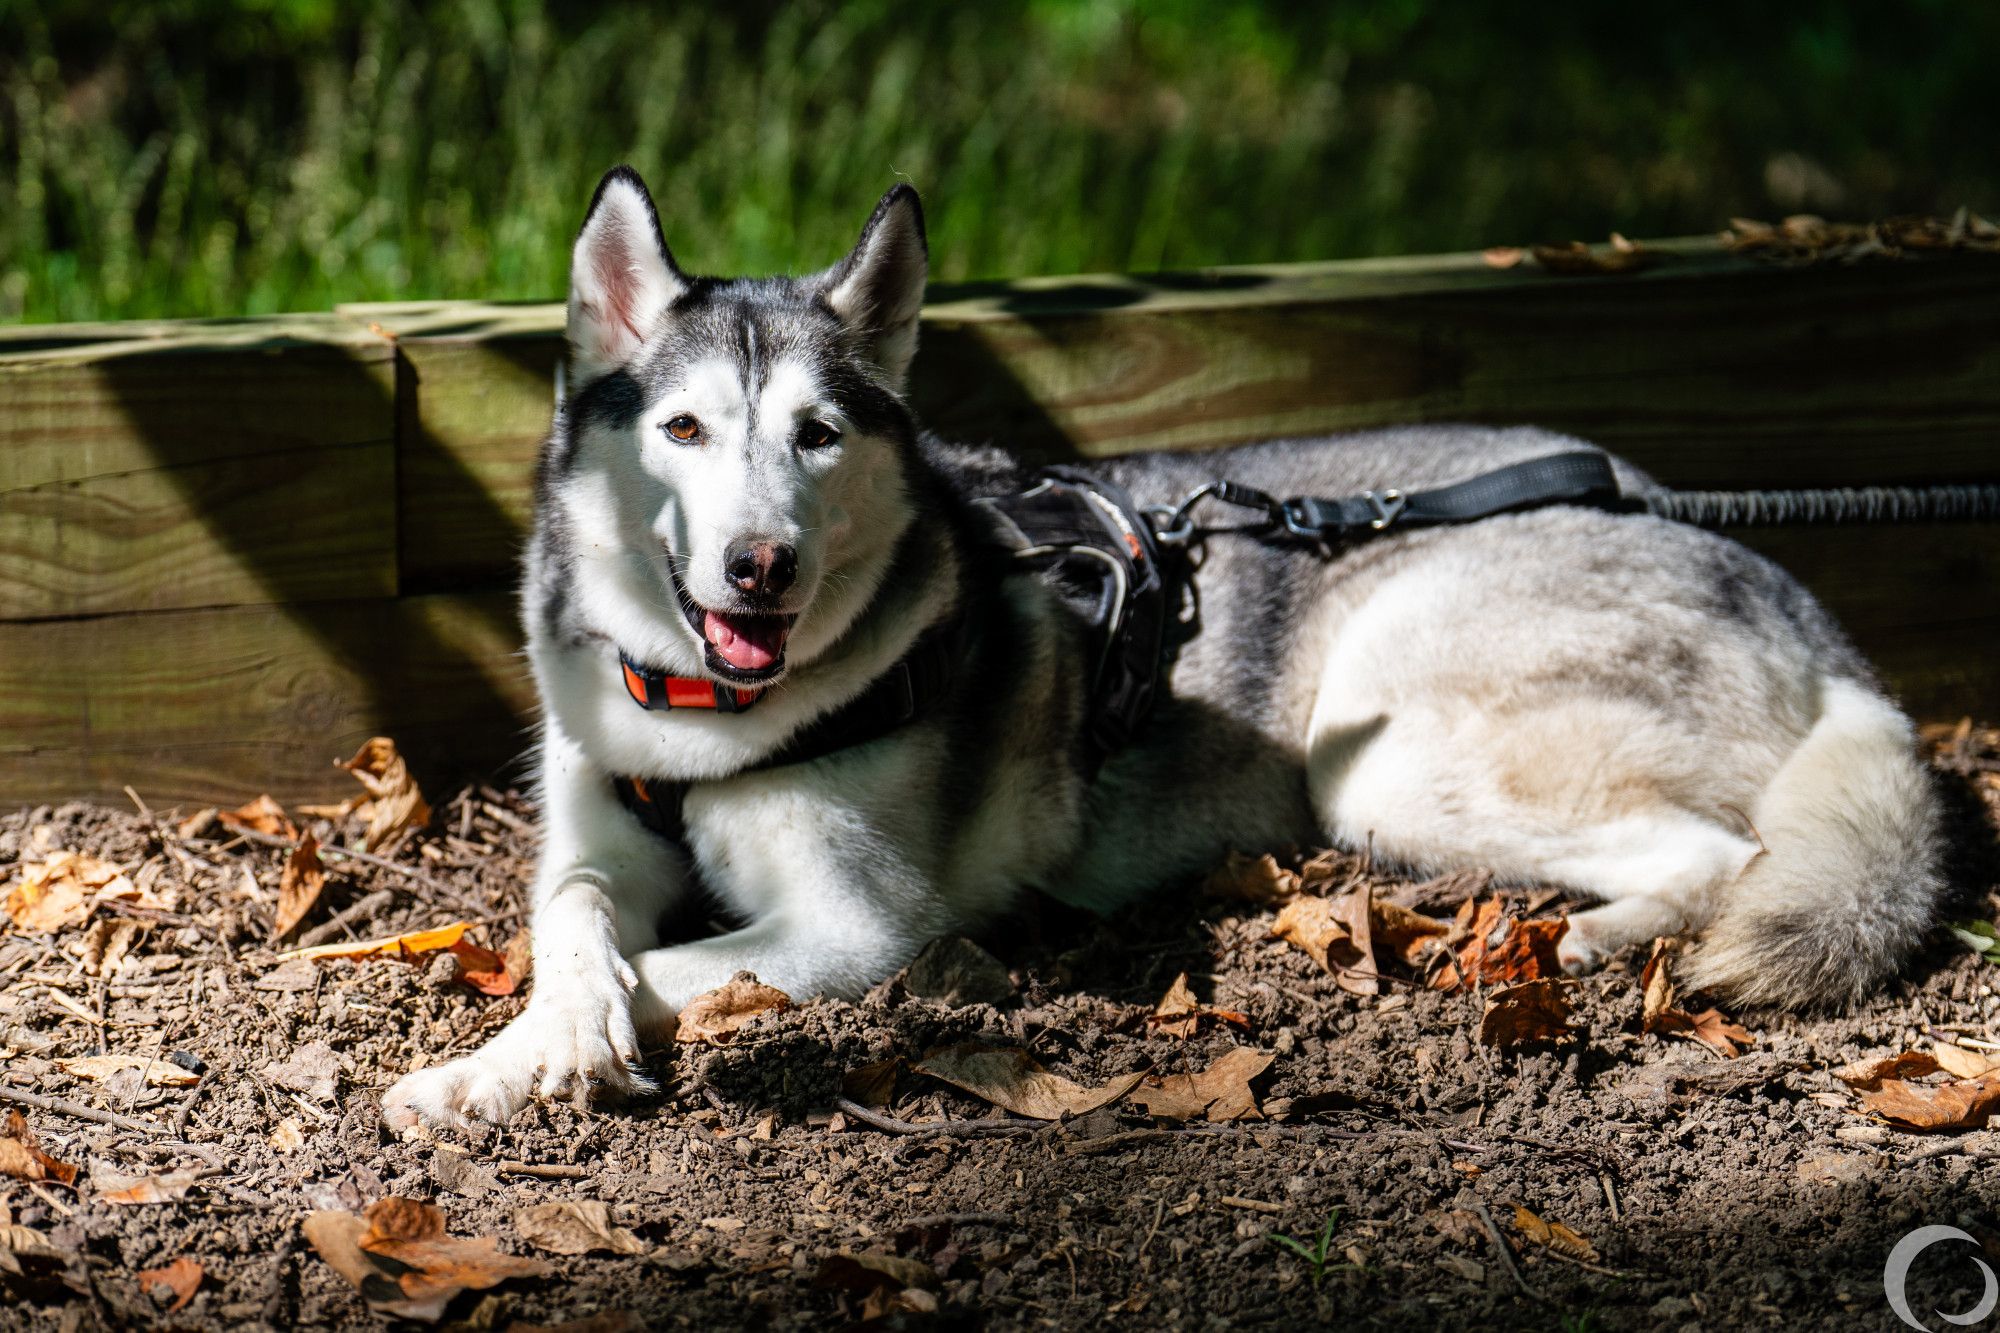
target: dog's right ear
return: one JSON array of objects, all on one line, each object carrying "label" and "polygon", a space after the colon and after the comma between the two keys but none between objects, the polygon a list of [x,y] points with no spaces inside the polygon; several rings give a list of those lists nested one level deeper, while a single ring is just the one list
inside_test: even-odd
[{"label": "dog's right ear", "polygon": [[600,182],[573,251],[567,321],[574,379],[579,385],[626,363],[645,341],[668,306],[688,289],[688,280],[680,273],[663,239],[654,204],[640,176],[627,165],[610,170]]}]

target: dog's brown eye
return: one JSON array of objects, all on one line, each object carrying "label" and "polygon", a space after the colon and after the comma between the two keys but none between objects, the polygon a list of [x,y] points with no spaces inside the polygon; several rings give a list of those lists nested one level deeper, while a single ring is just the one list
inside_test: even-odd
[{"label": "dog's brown eye", "polygon": [[799,435],[799,447],[811,449],[823,449],[837,443],[841,437],[839,431],[827,423],[818,421],[809,421],[802,428]]},{"label": "dog's brown eye", "polygon": [[680,414],[667,421],[664,426],[665,431],[677,441],[688,442],[695,440],[700,433],[700,423],[690,415]]}]

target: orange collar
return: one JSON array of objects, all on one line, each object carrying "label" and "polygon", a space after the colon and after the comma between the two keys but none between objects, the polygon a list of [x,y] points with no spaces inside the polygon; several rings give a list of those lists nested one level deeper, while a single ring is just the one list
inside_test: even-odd
[{"label": "orange collar", "polygon": [[745,712],[760,696],[759,690],[733,688],[706,678],[688,678],[668,675],[636,663],[621,651],[620,660],[623,682],[630,697],[643,708],[652,711],[695,708],[730,713]]}]

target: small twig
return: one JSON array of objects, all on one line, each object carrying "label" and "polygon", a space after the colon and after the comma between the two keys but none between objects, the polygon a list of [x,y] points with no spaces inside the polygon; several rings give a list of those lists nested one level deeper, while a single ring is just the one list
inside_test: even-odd
[{"label": "small twig", "polygon": [[296,939],[296,947],[312,947],[336,938],[353,923],[391,906],[395,900],[395,891],[388,889],[379,889],[350,904],[323,923],[301,933]]},{"label": "small twig", "polygon": [[922,1124],[897,1119],[872,1110],[844,1097],[835,1097],[835,1107],[852,1118],[887,1133],[912,1136],[981,1137],[1016,1134],[1047,1128],[1051,1122],[1010,1118],[946,1121]]},{"label": "small twig", "polygon": [[1512,1252],[1485,1203],[1475,1198],[1470,1201],[1502,1261],[1516,1284],[1524,1294],[1537,1301],[1542,1301],[1543,1297],[1526,1282],[1516,1262]]},{"label": "small twig", "polygon": [[1600,1172],[1598,1177],[1613,1223],[1622,1223],[1621,1211],[1611,1175],[1607,1172]]},{"label": "small twig", "polygon": [[[433,879],[421,870],[366,852],[337,846],[325,845],[318,848],[322,858],[344,858],[398,875],[441,895],[464,910],[475,913],[481,910],[453,889]],[[299,847],[301,840],[239,827],[230,829],[235,838],[290,851]]]},{"label": "small twig", "polygon": [[197,1080],[177,1110],[172,1128],[173,1136],[184,1139],[187,1122],[192,1113],[196,1101],[207,1086],[208,1074],[206,1070],[198,1075]]},{"label": "small twig", "polygon": [[148,1136],[158,1137],[170,1133],[166,1127],[132,1117],[104,1111],[64,1099],[49,1097],[0,1085],[0,1100],[7,1100],[36,1109],[69,1116]]},{"label": "small twig", "polygon": [[493,1164],[497,1173],[549,1179],[584,1179],[590,1176],[591,1168],[582,1165],[568,1164],[550,1164],[530,1163],[503,1159]]}]

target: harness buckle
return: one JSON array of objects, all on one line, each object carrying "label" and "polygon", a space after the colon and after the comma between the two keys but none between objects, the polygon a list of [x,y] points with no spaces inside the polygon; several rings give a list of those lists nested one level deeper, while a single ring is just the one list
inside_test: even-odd
[{"label": "harness buckle", "polygon": [[1368,523],[1372,530],[1381,531],[1389,527],[1405,509],[1407,501],[1403,493],[1394,487],[1378,493],[1372,490],[1364,491],[1363,497],[1375,511],[1376,517]]}]

